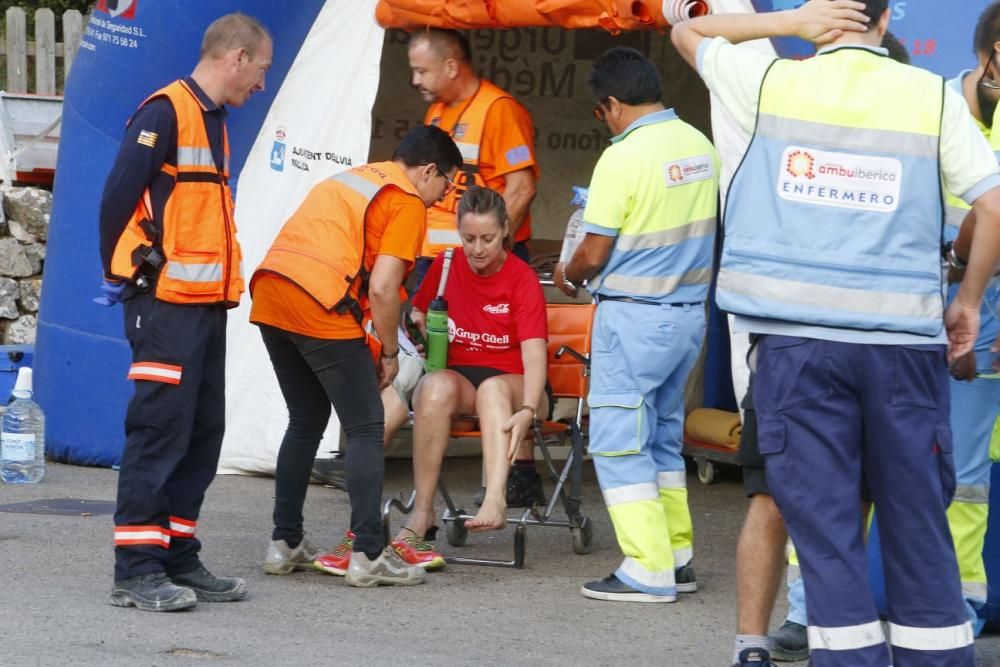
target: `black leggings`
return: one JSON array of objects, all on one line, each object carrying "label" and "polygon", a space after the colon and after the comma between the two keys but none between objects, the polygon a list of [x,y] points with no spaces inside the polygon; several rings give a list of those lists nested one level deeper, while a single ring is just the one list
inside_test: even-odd
[{"label": "black leggings", "polygon": [[384,471],[384,414],[374,366],[369,352],[362,339],[334,340],[317,339],[261,324],[260,329],[289,412],[289,424],[281,444],[277,460],[272,540],[298,541],[304,533],[302,512],[314,458],[331,414],[331,405],[336,412],[347,439],[346,457],[348,492],[351,505],[351,528],[356,535],[354,548],[374,559],[385,546],[380,511]]}]

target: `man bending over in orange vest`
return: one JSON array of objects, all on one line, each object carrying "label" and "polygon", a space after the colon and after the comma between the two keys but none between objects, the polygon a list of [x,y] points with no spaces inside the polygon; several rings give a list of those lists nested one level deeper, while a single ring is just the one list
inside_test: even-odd
[{"label": "man bending over in orange vest", "polygon": [[[384,469],[383,441],[384,413],[379,391],[391,385],[399,371],[397,330],[401,312],[401,286],[417,258],[426,227],[426,208],[453,188],[453,179],[463,158],[451,138],[437,127],[417,126],[405,136],[389,162],[371,163],[340,173],[314,186],[279,234],[251,280],[251,321],[259,326],[289,412],[289,424],[278,453],[273,530],[264,569],[277,575],[314,566],[343,576],[351,586],[408,585],[424,582],[424,570],[406,565],[384,541],[380,511]],[[341,545],[331,554],[321,555],[305,540],[302,512],[313,461],[333,407],[346,434],[347,483],[352,512],[350,526]]]}]

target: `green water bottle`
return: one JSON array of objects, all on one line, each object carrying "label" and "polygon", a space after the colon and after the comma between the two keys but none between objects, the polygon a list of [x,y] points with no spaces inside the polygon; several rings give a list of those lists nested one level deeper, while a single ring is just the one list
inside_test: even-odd
[{"label": "green water bottle", "polygon": [[448,352],[448,305],[444,295],[452,259],[453,249],[447,249],[445,253],[437,294],[430,304],[426,317],[427,341],[425,368],[429,372],[446,368]]}]

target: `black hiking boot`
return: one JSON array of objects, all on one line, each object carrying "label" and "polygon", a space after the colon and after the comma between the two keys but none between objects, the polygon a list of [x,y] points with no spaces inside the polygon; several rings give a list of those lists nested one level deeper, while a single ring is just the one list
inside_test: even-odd
[{"label": "black hiking boot", "polygon": [[164,572],[152,572],[120,580],[115,581],[111,594],[111,604],[120,607],[133,607],[145,611],[176,611],[196,607],[197,597],[192,589],[174,584]]},{"label": "black hiking boot", "polygon": [[198,600],[208,602],[224,602],[241,600],[246,596],[247,592],[245,581],[240,578],[218,577],[209,572],[203,565],[199,565],[195,570],[181,574],[175,574],[170,577],[174,584],[186,587],[194,591]]}]

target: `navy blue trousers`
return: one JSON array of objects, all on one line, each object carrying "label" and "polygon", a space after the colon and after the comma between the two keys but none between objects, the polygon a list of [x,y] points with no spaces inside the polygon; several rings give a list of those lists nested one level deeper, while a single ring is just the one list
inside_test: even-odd
[{"label": "navy blue trousers", "polygon": [[945,348],[940,345],[891,346],[853,344],[769,335],[761,336],[754,399],[757,414],[760,451],[765,457],[768,482],[797,549],[808,602],[808,630],[813,667],[886,667],[891,661],[869,584],[861,509],[862,475],[866,476],[879,518],[878,527],[883,549],[892,662],[895,667],[962,667],[974,665],[972,633],[965,614],[958,568],[945,511],[956,489],[949,418],[949,392]]},{"label": "navy blue trousers", "polygon": [[155,571],[179,574],[198,568],[201,543],[196,536],[197,521],[205,493],[216,473],[225,427],[225,397],[226,309],[220,305],[203,306],[179,305],[158,300],[148,293],[139,293],[124,302],[125,331],[134,359],[128,376],[135,381],[135,392],[129,404],[125,420],[126,442],[120,466],[115,524],[115,580],[119,580]]}]

